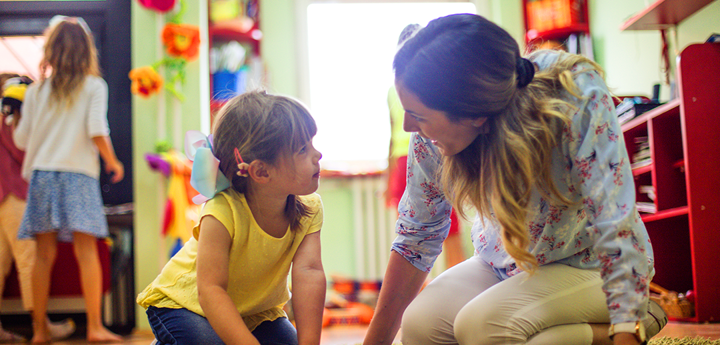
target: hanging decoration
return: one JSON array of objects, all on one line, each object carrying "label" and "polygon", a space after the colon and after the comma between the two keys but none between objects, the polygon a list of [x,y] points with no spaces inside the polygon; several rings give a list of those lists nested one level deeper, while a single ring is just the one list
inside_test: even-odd
[{"label": "hanging decoration", "polygon": [[167,23],[164,28],[162,34],[163,45],[165,45],[167,54],[173,57],[180,57],[184,58],[188,61],[192,61],[196,59],[199,53],[200,37],[199,29],[196,25],[183,24]]},{"label": "hanging decoration", "polygon": [[141,66],[143,67],[136,68],[130,71],[129,76],[132,82],[131,87],[131,92],[144,98],[148,98],[152,95],[159,92],[163,85],[163,79],[152,66]]},{"label": "hanging decoration", "polygon": [[[159,88],[164,84],[166,90],[182,102],[186,98],[176,87],[177,83],[184,84],[186,74],[185,69],[187,62],[195,60],[199,56],[200,36],[199,26],[182,23],[181,19],[185,11],[185,4],[183,0],[178,0],[178,11],[171,17],[162,30],[161,37],[167,56],[149,66],[140,67],[132,70],[129,76],[133,82],[131,91],[135,94],[147,98],[159,92]],[[162,12],[164,8],[175,8],[175,0],[138,0],[144,7]],[[162,78],[157,72],[161,67],[165,67],[168,78],[167,83],[162,83]]]},{"label": "hanging decoration", "polygon": [[160,13],[164,13],[169,11],[176,6],[176,0],[138,0],[139,3],[146,8]]}]

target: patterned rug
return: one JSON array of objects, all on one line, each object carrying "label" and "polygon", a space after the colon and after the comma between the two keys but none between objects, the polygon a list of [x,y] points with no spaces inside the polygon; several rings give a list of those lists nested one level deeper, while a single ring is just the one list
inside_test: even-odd
[{"label": "patterned rug", "polygon": [[662,338],[653,339],[648,342],[648,345],[720,345],[720,340],[712,340],[707,338],[697,337],[672,338],[666,337],[660,337]]}]

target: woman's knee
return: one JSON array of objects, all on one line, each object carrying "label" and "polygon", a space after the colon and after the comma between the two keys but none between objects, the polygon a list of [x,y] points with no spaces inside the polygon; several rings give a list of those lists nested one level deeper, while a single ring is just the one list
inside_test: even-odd
[{"label": "woman's knee", "polygon": [[446,341],[452,341],[453,337],[452,322],[454,315],[447,316],[443,311],[438,309],[438,304],[432,303],[433,298],[418,296],[407,308],[403,314],[401,327],[402,331],[402,343],[407,344],[433,344],[442,343]]}]

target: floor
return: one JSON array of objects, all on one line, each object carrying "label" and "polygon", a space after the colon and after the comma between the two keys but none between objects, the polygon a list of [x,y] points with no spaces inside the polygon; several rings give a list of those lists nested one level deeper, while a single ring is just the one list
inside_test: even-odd
[{"label": "floor", "polygon": [[[699,336],[716,340],[720,340],[720,323],[708,324],[697,324],[670,322],[656,337],[660,337],[664,336],[681,338],[686,336],[693,337]],[[321,345],[354,345],[361,344],[366,330],[366,326],[332,326],[324,329],[321,342]],[[130,345],[149,345],[154,338],[150,332],[146,331],[138,331],[126,337],[126,340],[121,344]],[[68,345],[85,344],[83,337],[74,337],[68,340],[52,343],[55,345]]]}]

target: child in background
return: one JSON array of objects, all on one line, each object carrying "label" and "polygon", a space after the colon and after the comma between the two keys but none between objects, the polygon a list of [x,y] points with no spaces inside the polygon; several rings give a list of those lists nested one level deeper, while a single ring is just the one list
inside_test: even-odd
[{"label": "child in background", "polygon": [[[107,112],[108,86],[99,74],[96,50],[91,33],[81,18],[58,17],[52,20],[47,35],[43,58],[40,65],[42,79],[28,88],[22,108],[22,116],[14,132],[15,145],[26,152],[21,174],[29,183],[27,206],[18,235],[19,240],[36,238],[37,252],[33,276],[33,343],[48,342],[51,338],[46,322],[51,272],[57,253],[57,241],[73,243],[74,251],[80,270],[81,285],[86,305],[88,341],[120,341],[121,337],[111,332],[103,326],[101,313],[102,273],[97,247],[97,238],[108,237],[108,230],[98,181],[100,166],[98,151],[114,184],[124,177],[124,167],[117,159],[108,133]],[[51,68],[50,76],[45,78],[47,69]]]},{"label": "child in background", "polygon": [[[315,193],[318,187],[321,154],[313,147],[312,139],[316,132],[315,122],[307,110],[295,100],[262,92],[249,92],[234,98],[218,113],[211,138],[200,137],[197,141],[186,137],[186,154],[194,160],[191,184],[204,196],[210,199],[203,207],[199,224],[193,228],[193,236],[163,269],[159,276],[138,296],[137,302],[147,309],[148,320],[159,344],[319,344],[326,287],[326,279],[321,260],[320,233],[323,217],[321,198]],[[293,308],[298,331],[291,324],[282,308],[289,300],[288,277],[292,265]],[[196,154],[190,152],[200,145]]]},{"label": "child in background", "polygon": [[[31,279],[36,250],[35,241],[17,241],[17,235],[25,208],[28,184],[21,176],[21,169],[24,156],[24,152],[18,149],[13,142],[12,135],[12,128],[17,124],[20,117],[20,108],[24,99],[25,90],[32,80],[13,73],[1,73],[0,78],[0,95],[2,102],[0,129],[0,183],[0,296],[3,296],[5,280],[10,273],[13,261],[16,267],[23,306],[28,311],[32,312],[32,287]],[[54,323],[46,319],[52,338],[56,340],[67,338],[75,331],[75,325],[72,319],[67,319],[62,322]],[[17,334],[4,330],[0,323],[0,343],[7,342],[26,341],[23,337]]]}]

